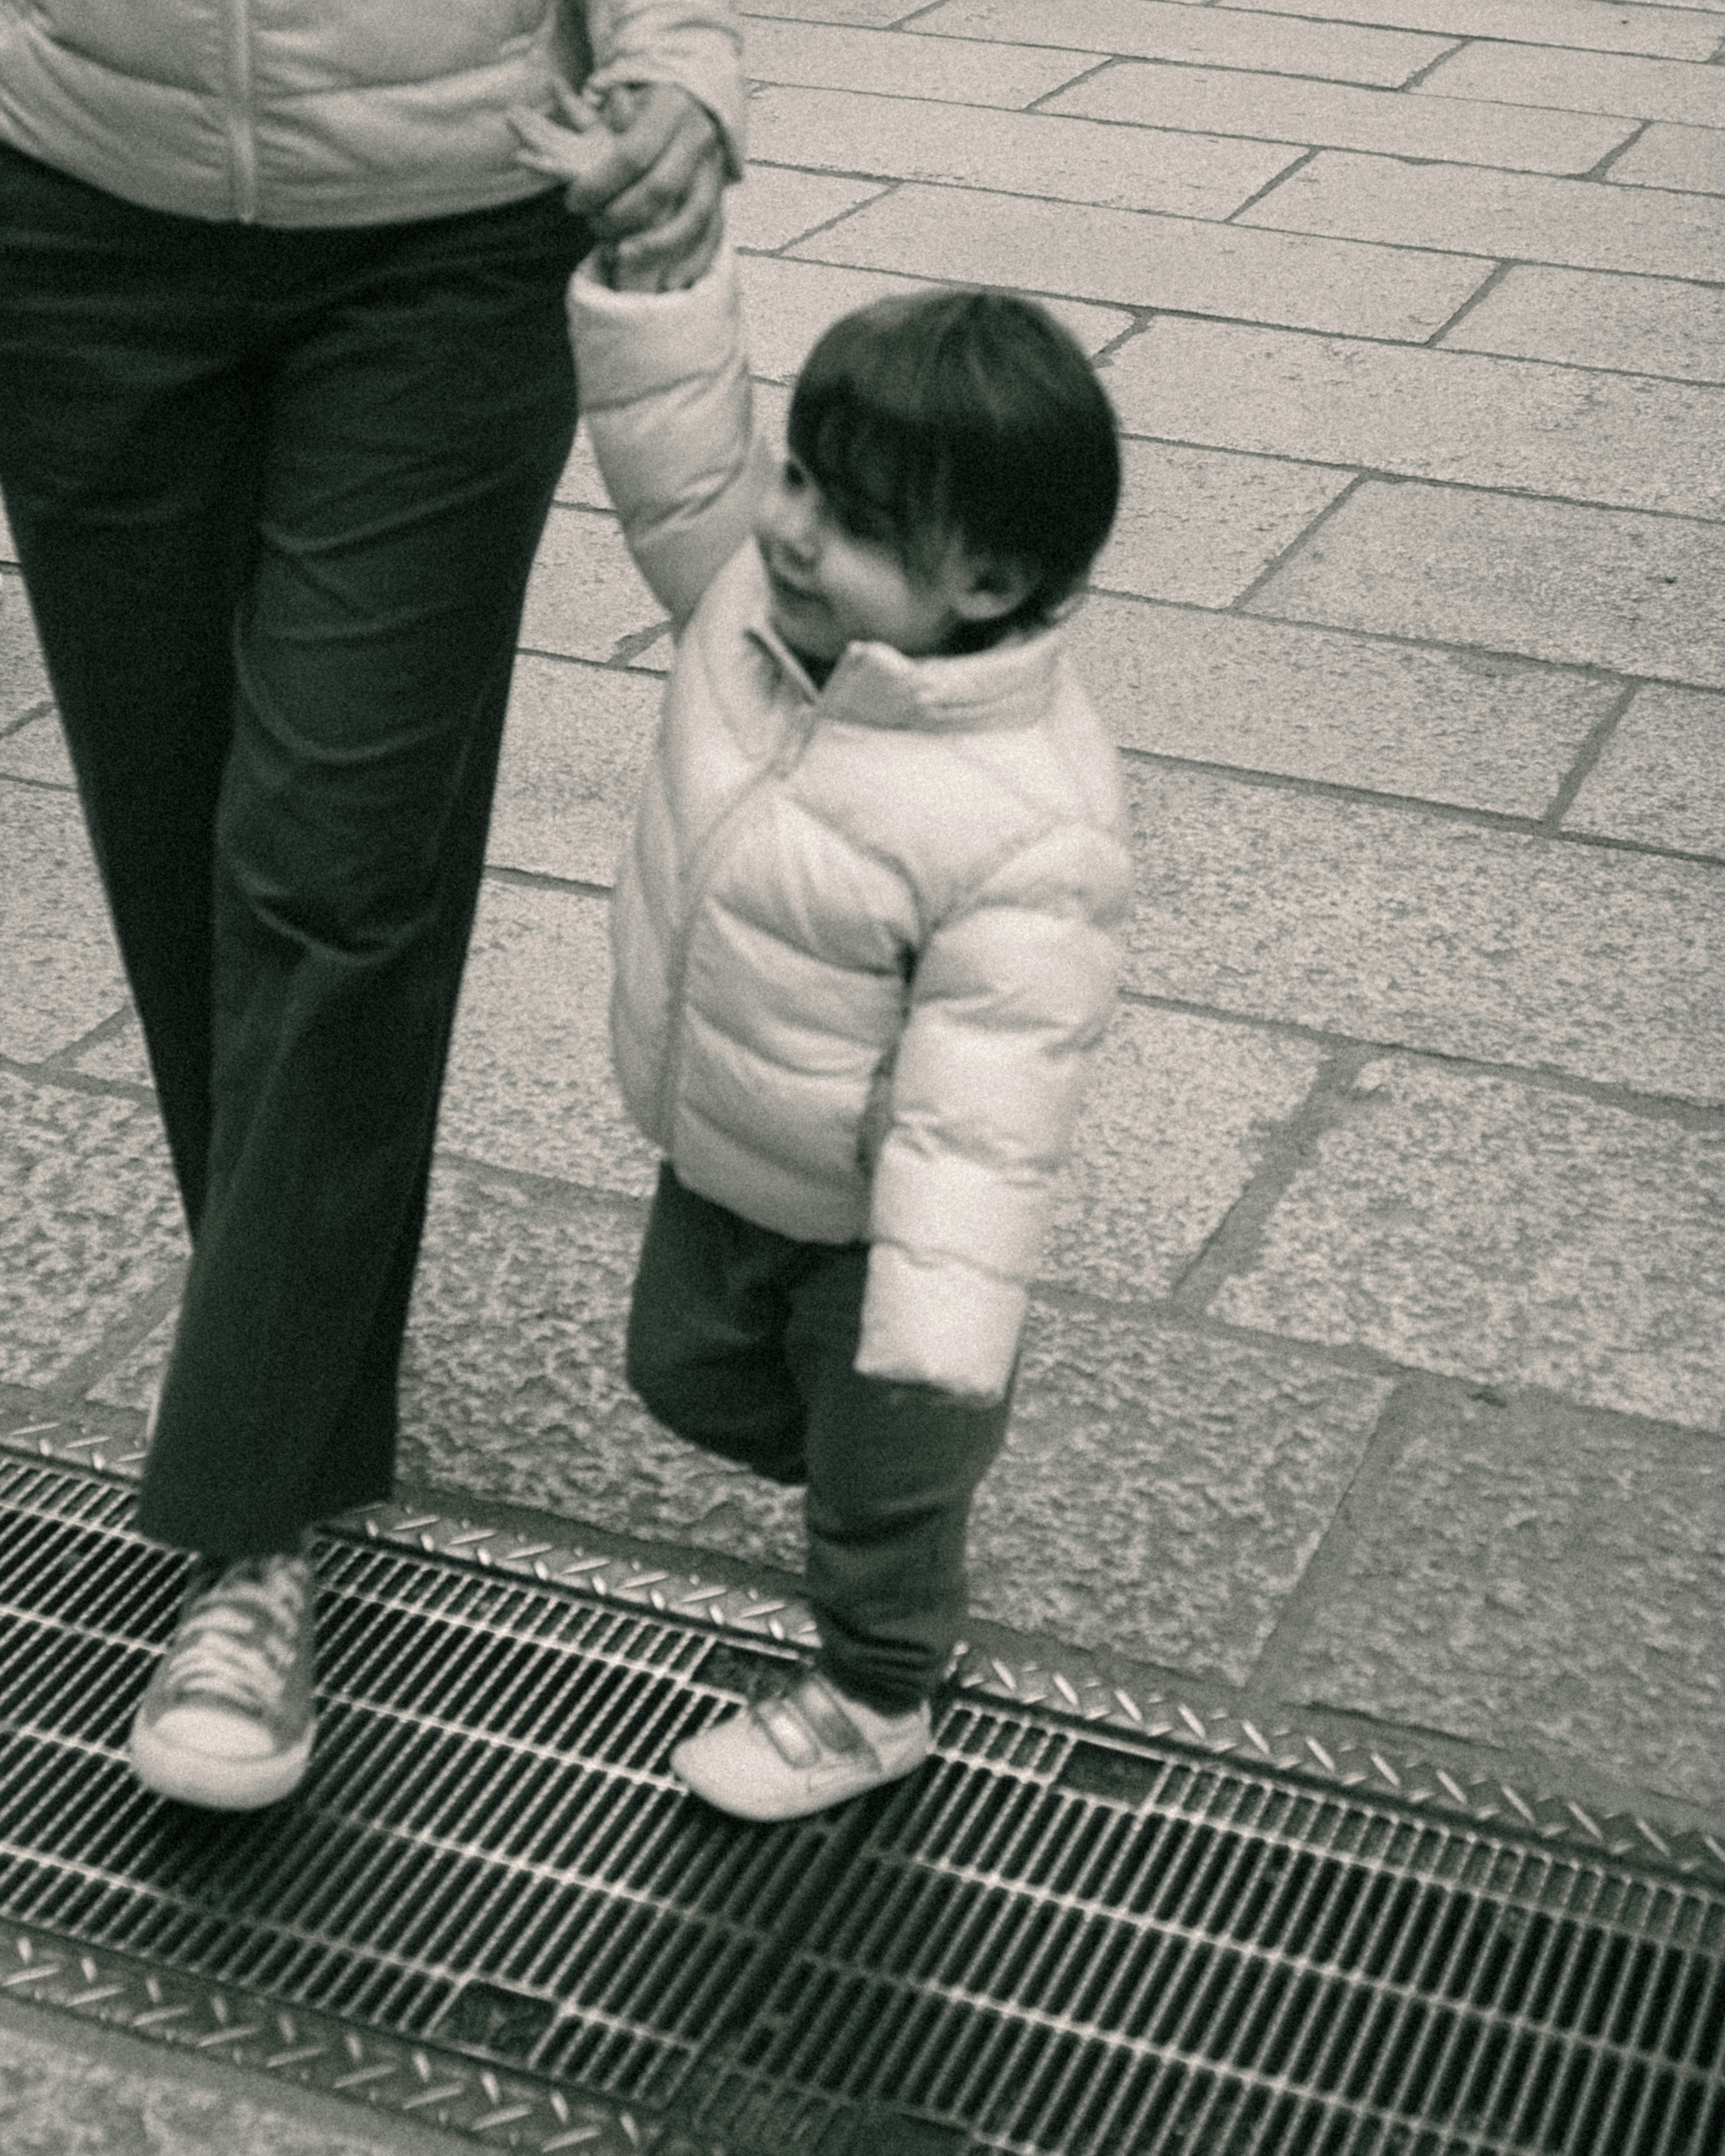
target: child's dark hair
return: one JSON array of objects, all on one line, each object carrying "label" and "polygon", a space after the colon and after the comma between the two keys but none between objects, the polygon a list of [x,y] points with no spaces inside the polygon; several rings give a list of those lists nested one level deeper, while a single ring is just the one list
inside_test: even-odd
[{"label": "child's dark hair", "polygon": [[788,444],[848,531],[891,546],[911,570],[932,572],[955,536],[973,557],[1031,575],[1033,587],[1009,615],[962,629],[949,649],[979,649],[1012,630],[1045,624],[1080,586],[1109,531],[1119,499],[1120,464],[1114,413],[1091,365],[1074,339],[1041,306],[1009,295],[983,291],[946,291],[886,298],[833,324],[814,349],[796,384],[788,423]]}]

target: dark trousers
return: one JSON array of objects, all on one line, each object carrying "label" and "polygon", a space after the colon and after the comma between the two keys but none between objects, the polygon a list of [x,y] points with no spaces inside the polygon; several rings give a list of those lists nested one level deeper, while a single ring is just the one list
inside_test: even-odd
[{"label": "dark trousers", "polygon": [[688,1190],[664,1167],[647,1227],[629,1324],[627,1374],[651,1413],[675,1434],[786,1484],[805,1484],[806,1588],[823,1642],[818,1662],[845,1691],[885,1713],[906,1712],[940,1684],[966,1609],[965,1539],[971,1497],[1004,1440],[1010,1402],[979,1409],[923,1385],[886,1382],[855,1371],[868,1245],[803,1243],[757,1225]]},{"label": "dark trousers", "polygon": [[354,230],[285,231],[173,218],[132,206],[0,148],[0,481],[156,1080],[195,1251],[141,1500],[143,1531],[180,1546],[234,1555],[290,1547],[301,1526],[390,1490],[399,1349],[422,1227],[439,1091],[475,899],[525,581],[574,429],[575,388],[562,295],[589,235],[552,192],[503,210]]}]

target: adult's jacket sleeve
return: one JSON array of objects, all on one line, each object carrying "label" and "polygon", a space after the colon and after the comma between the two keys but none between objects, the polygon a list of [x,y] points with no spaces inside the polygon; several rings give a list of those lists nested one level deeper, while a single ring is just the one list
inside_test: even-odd
[{"label": "adult's jacket sleeve", "polygon": [[[564,0],[566,33],[571,49],[571,80],[583,80],[596,95],[619,84],[670,81],[684,89],[711,113],[721,132],[729,177],[742,179],[745,157],[745,91],[742,71],[742,37],[740,22],[727,0]],[[590,58],[592,74],[582,62]]]},{"label": "adult's jacket sleeve", "polygon": [[751,533],[764,466],[753,444],[752,392],[744,356],[736,262],[727,242],[705,277],[685,290],[649,294],[613,291],[584,263],[570,283],[569,307],[583,418],[608,490],[621,516],[626,541],[645,579],[680,629],[716,572]]},{"label": "adult's jacket sleeve", "polygon": [[1114,1006],[1120,960],[1115,931],[1129,904],[1131,868],[1124,847],[1093,829],[1069,824],[1049,833],[996,872],[950,921],[937,927],[916,960],[907,1019],[893,1072],[891,1115],[873,1174],[869,1265],[857,1370],[983,1400],[1001,1398],[1009,1378],[1094,1045]]}]

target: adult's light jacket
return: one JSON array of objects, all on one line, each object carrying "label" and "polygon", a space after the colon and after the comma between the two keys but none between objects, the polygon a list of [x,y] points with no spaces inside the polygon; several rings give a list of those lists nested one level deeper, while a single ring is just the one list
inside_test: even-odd
[{"label": "adult's light jacket", "polygon": [[697,286],[672,295],[616,294],[578,272],[570,303],[587,425],[636,560],[680,630],[661,727],[614,903],[614,1041],[620,1084],[633,1115],[689,1188],[761,1224],[803,1240],[870,1243],[858,1370],[985,1399],[1005,1389],[1091,1056],[1113,1004],[1132,870],[1117,754],[1067,663],[1057,629],[968,656],[909,659],[880,643],[853,643],[819,692],[771,625],[764,566],[751,533],[764,463],[752,434],[733,263],[726,254]]},{"label": "adult's light jacket", "polygon": [[339,228],[400,222],[501,206],[547,190],[546,178],[521,166],[506,114],[512,105],[551,111],[553,83],[672,82],[689,90],[721,123],[733,177],[741,175],[742,102],[738,26],[730,0],[0,0],[0,141],[144,208],[201,218],[286,228]]}]

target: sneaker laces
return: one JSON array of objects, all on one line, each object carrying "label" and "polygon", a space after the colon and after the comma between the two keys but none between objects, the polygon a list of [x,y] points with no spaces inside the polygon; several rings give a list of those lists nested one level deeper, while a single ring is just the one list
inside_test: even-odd
[{"label": "sneaker laces", "polygon": [[752,1703],[751,1712],[788,1766],[800,1768],[814,1763],[824,1755],[850,1755],[872,1749],[830,1689],[811,1671]]},{"label": "sneaker laces", "polygon": [[254,1714],[267,1712],[275,1703],[297,1657],[297,1639],[308,1594],[302,1561],[281,1556],[241,1560],[227,1567],[214,1583],[192,1600],[171,1647],[164,1681],[172,1692],[196,1694]]}]

